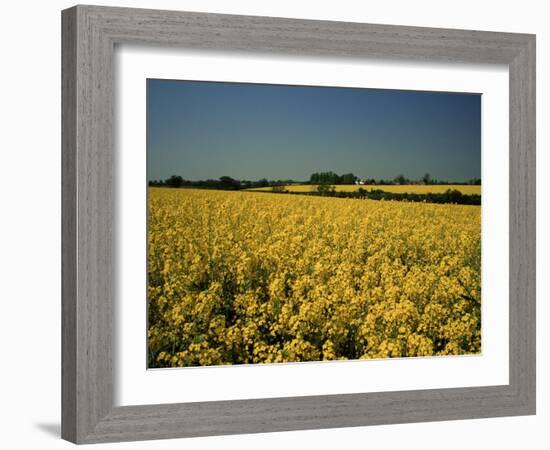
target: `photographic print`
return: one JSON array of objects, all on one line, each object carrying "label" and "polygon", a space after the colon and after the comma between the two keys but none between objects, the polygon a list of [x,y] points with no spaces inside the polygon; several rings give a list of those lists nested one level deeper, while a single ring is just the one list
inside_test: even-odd
[{"label": "photographic print", "polygon": [[154,368],[389,358],[472,355],[481,353],[481,94],[461,93],[147,79],[147,365]]}]

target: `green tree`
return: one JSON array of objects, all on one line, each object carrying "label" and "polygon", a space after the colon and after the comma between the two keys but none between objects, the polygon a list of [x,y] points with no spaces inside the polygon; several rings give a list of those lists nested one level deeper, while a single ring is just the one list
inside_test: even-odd
[{"label": "green tree", "polygon": [[220,186],[223,189],[239,189],[240,187],[240,182],[228,176],[223,176],[219,178]]},{"label": "green tree", "polygon": [[172,175],[171,177],[165,180],[165,184],[170,187],[177,188],[181,187],[183,185],[184,181],[182,177],[176,175]]},{"label": "green tree", "polygon": [[398,174],[400,175],[396,176],[394,180],[396,184],[402,185],[406,184],[408,180],[407,180],[403,174]]},{"label": "green tree", "polygon": [[340,176],[340,184],[354,184],[357,179],[357,177],[352,173],[348,173]]}]

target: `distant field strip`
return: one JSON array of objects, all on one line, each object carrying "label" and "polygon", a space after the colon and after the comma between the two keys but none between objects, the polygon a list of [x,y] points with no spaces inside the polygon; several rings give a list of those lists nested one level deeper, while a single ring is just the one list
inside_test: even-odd
[{"label": "distant field strip", "polygon": [[[377,189],[388,192],[397,193],[413,193],[417,194],[438,193],[443,193],[450,189],[457,190],[466,195],[481,194],[481,186],[477,185],[335,185],[336,191],[343,192],[353,192],[361,188],[369,191]],[[316,190],[317,185],[286,185],[285,190],[292,192],[308,192]],[[254,191],[271,191],[273,187],[262,187],[260,188],[248,189]]]}]

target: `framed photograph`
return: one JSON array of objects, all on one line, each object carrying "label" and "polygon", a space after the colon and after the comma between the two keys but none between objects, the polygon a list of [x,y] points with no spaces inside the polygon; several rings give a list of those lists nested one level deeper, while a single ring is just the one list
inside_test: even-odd
[{"label": "framed photograph", "polygon": [[89,6],[76,6],[62,12],[63,156],[62,437],[77,444],[535,414],[535,39],[534,35]]}]

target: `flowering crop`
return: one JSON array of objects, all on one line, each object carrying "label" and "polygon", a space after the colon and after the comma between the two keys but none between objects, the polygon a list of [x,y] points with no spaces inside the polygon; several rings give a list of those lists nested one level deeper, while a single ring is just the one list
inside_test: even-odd
[{"label": "flowering crop", "polygon": [[150,188],[148,218],[148,333],[149,367],[169,367],[445,355],[473,354],[481,351],[481,207],[346,199],[278,194],[264,195],[243,192]]}]

